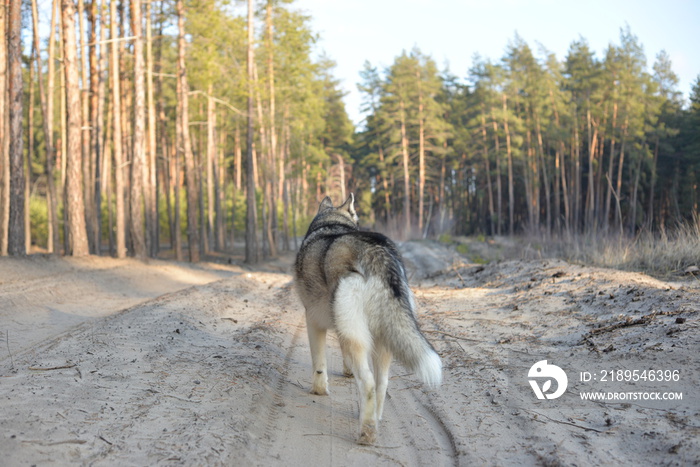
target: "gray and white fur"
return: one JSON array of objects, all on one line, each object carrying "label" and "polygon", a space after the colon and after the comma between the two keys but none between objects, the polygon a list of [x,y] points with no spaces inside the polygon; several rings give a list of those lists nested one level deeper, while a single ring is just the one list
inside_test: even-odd
[{"label": "gray and white fur", "polygon": [[[381,419],[388,381],[389,367],[393,356],[430,387],[437,387],[442,381],[442,364],[439,356],[420,330],[416,319],[414,297],[408,285],[403,261],[395,244],[387,237],[379,233],[359,231],[353,194],[340,207],[334,207],[329,196],[322,201],[303,241],[295,262],[295,285],[306,311],[306,318],[313,368],[312,394],[328,395],[328,381],[325,346],[327,330],[334,329],[338,336],[343,356],[345,374],[355,376],[361,398],[359,444],[375,444],[377,434],[377,420]],[[374,375],[369,364],[370,357],[374,368]]]}]

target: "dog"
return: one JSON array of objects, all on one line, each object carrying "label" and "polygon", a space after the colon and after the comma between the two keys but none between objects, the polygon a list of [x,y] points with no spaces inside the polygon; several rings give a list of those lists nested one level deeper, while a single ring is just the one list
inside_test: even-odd
[{"label": "dog", "polygon": [[[376,443],[378,422],[381,418],[387,389],[389,369],[393,356],[432,389],[442,383],[442,362],[436,351],[421,332],[416,319],[414,298],[408,283],[402,258],[396,245],[387,237],[379,233],[358,230],[358,218],[354,205],[354,194],[340,206],[334,207],[329,196],[323,199],[297,254],[294,269],[295,287],[304,306],[313,368],[312,394],[329,395],[325,343],[327,330],[336,330],[343,356],[345,376],[355,376],[360,396],[360,432],[358,444],[370,445]],[[368,363],[371,357],[374,370],[374,375]]]}]

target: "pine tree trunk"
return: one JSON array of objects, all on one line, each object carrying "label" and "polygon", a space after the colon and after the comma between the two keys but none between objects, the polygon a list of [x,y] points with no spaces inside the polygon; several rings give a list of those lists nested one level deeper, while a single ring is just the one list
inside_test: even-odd
[{"label": "pine tree trunk", "polygon": [[[108,27],[105,0],[101,0],[99,8],[101,19],[99,38],[100,42],[100,51],[97,66],[97,95],[96,114],[93,118],[95,127],[94,131],[96,135],[94,149],[95,153],[95,184],[94,191],[96,214],[95,236],[96,240],[96,254],[101,254],[102,230],[102,200],[103,192],[107,192],[109,184],[109,175],[112,171],[106,171],[105,166],[109,158],[107,151],[107,143],[108,139],[106,135],[109,124],[109,118],[105,119],[105,111],[108,73],[107,64],[108,48],[105,44],[106,35]],[[94,24],[96,28],[97,21],[95,12]],[[93,9],[97,1],[93,0]]]},{"label": "pine tree trunk", "polygon": [[127,28],[127,9],[126,4],[128,0],[119,0],[118,8],[119,26],[119,33],[122,39],[118,41],[119,49],[119,74],[121,97],[121,109],[122,149],[123,163],[122,168],[124,184],[124,209],[126,252],[133,252],[133,241],[130,234],[130,167],[133,156],[132,123],[133,107],[133,74],[129,74],[129,64],[127,60],[131,52],[127,48],[129,32]]},{"label": "pine tree trunk", "polygon": [[560,220],[561,214],[561,178],[560,174],[561,152],[556,148],[554,159],[554,191],[554,229],[557,234],[561,233],[561,224]]},{"label": "pine tree trunk", "polygon": [[290,182],[292,189],[291,188],[292,193],[290,203],[291,201],[292,227],[292,236],[294,243],[294,249],[297,250],[299,249],[296,226],[296,222],[298,217],[299,199],[300,195],[299,192],[301,189],[301,184],[294,182],[299,180],[297,179],[291,179]]},{"label": "pine tree trunk", "polygon": [[46,113],[47,117],[46,128],[47,135],[45,136],[47,143],[46,171],[48,194],[48,199],[47,203],[49,223],[48,236],[49,236],[48,249],[49,253],[59,254],[60,250],[60,238],[58,208],[58,192],[56,186],[55,173],[56,149],[54,137],[54,113],[55,81],[55,38],[56,24],[58,20],[58,15],[57,10],[59,6],[58,0],[52,0],[52,8],[51,21],[48,45],[47,84],[47,92]]},{"label": "pine tree trunk", "polygon": [[215,195],[215,170],[217,153],[216,148],[216,138],[215,134],[216,122],[216,110],[214,100],[212,96],[213,91],[213,87],[210,83],[208,90],[207,101],[207,149],[206,153],[207,203],[208,242],[209,246],[214,245],[215,251],[220,251],[219,237],[215,235],[215,206],[216,202]]},{"label": "pine tree trunk", "polygon": [[96,219],[93,190],[94,184],[93,170],[95,165],[91,158],[94,153],[90,152],[92,128],[90,117],[90,95],[91,91],[89,78],[88,55],[85,40],[87,35],[85,24],[85,11],[84,0],[78,0],[78,38],[77,47],[80,54],[80,73],[81,93],[80,97],[82,113],[81,139],[83,192],[84,196],[85,212],[87,235],[90,253],[94,251],[95,242],[93,236]]},{"label": "pine tree trunk", "polygon": [[253,74],[257,115],[258,128],[259,134],[259,147],[254,141],[254,147],[256,150],[254,154],[254,162],[259,162],[261,166],[255,166],[261,170],[254,170],[255,178],[258,185],[262,191],[261,203],[262,251],[262,258],[266,260],[269,256],[270,245],[268,233],[268,226],[269,226],[267,214],[268,202],[267,189],[268,191],[268,169],[269,163],[268,159],[269,153],[267,149],[269,142],[264,121],[262,107],[257,70],[257,67],[254,61],[254,69]]},{"label": "pine tree trunk", "polygon": [[240,128],[238,119],[237,118],[235,127],[234,138],[234,187],[236,191],[240,191],[242,188],[242,152],[241,141]]},{"label": "pine tree trunk", "polygon": [[588,178],[585,208],[585,230],[591,231],[594,230],[595,224],[594,220],[595,214],[595,178],[594,163],[596,155],[598,131],[592,128],[594,124],[592,120],[589,101],[587,101],[587,111],[586,115],[588,144]]},{"label": "pine tree trunk", "polygon": [[31,237],[30,208],[29,204],[30,198],[31,176],[31,165],[34,158],[35,144],[34,113],[35,115],[35,83],[36,79],[34,66],[33,66],[35,51],[32,50],[29,63],[29,93],[27,127],[27,157],[24,163],[25,180],[24,191],[24,214],[25,250],[28,254],[31,249]]},{"label": "pine tree trunk", "polygon": [[385,226],[389,226],[390,219],[391,215],[391,197],[390,195],[392,190],[390,190],[389,183],[388,171],[386,167],[384,149],[381,142],[378,149],[380,164],[383,169],[381,173],[382,179],[382,185],[384,192],[384,204]]},{"label": "pine tree trunk", "polygon": [[146,12],[146,80],[148,128],[148,176],[145,189],[146,201],[147,243],[150,247],[148,253],[150,257],[156,258],[159,251],[158,193],[158,180],[156,134],[156,111],[154,93],[153,76],[152,25],[151,1],[145,2]]},{"label": "pine tree trunk", "polygon": [[272,230],[271,190],[274,185],[274,164],[271,160],[269,144],[269,131],[264,118],[262,100],[258,78],[257,67],[254,62],[253,69],[253,74],[257,113],[259,128],[261,147],[260,159],[262,163],[262,168],[259,180],[263,190],[262,197],[262,226],[263,258],[274,257],[277,255],[275,241]]},{"label": "pine tree trunk", "polygon": [[405,106],[402,99],[400,103],[401,109],[400,115],[401,135],[402,163],[404,182],[404,224],[405,230],[403,234],[405,240],[409,239],[411,235],[410,182],[409,171],[409,162],[408,141],[406,127]]},{"label": "pine tree trunk", "polygon": [[218,156],[215,160],[214,168],[215,192],[215,208],[216,230],[215,239],[216,237],[216,246],[218,250],[223,251],[226,249],[226,220],[225,213],[223,209],[225,205],[226,183],[226,177],[224,149],[226,140],[224,131],[219,131],[219,137]]},{"label": "pine tree trunk", "polygon": [[[58,190],[60,194],[63,214],[62,218],[63,222],[63,255],[70,255],[69,236],[69,223],[67,217],[67,212],[65,198],[65,194],[67,167],[67,156],[68,152],[67,143],[67,127],[66,92],[65,73],[59,69],[60,83],[60,89],[59,96],[60,102],[59,113],[61,150],[57,158],[59,164],[59,176],[60,184]],[[61,23],[59,25],[59,48],[61,52],[59,60],[60,64],[64,62],[62,42],[63,35]]]},{"label": "pine tree trunk", "polygon": [[511,146],[511,141],[508,122],[507,109],[507,98],[505,94],[502,95],[504,128],[506,140],[507,161],[508,179],[509,210],[509,235],[514,235],[514,205],[515,201],[514,192],[514,183],[513,162]]},{"label": "pine tree trunk", "polygon": [[642,158],[639,157],[636,165],[634,178],[634,182],[631,188],[630,204],[629,227],[629,234],[633,236],[635,234],[637,225],[636,219],[637,215],[638,194],[639,190],[639,183],[641,171]]},{"label": "pine tree trunk", "polygon": [[[554,172],[554,228],[558,234],[561,230],[561,224],[560,220],[561,214],[561,196],[560,192],[561,188],[561,174],[560,170],[561,162],[561,158],[563,153],[559,146],[555,148]],[[560,128],[560,123],[559,114],[556,106],[552,89],[550,87],[549,91],[549,95],[554,116],[554,121],[557,128]]]},{"label": "pine tree trunk", "polygon": [[602,218],[604,198],[605,185],[604,168],[604,164],[603,160],[605,147],[607,143],[606,139],[605,130],[607,127],[607,111],[608,103],[606,103],[604,111],[602,124],[599,126],[600,132],[598,140],[598,147],[597,152],[598,162],[596,170],[595,179],[596,186],[595,189],[595,205],[594,218],[596,233],[603,225],[603,218]]},{"label": "pine tree trunk", "polygon": [[130,5],[131,29],[134,36],[134,75],[133,134],[133,149],[131,166],[130,225],[134,256],[139,259],[145,259],[148,250],[144,233],[144,210],[143,206],[144,198],[144,183],[146,167],[145,160],[145,143],[145,95],[143,47],[141,17],[141,1],[131,0]]},{"label": "pine tree trunk", "polygon": [[11,2],[9,7],[8,40],[8,57],[9,125],[10,129],[9,136],[10,143],[9,154],[9,168],[10,172],[9,183],[10,190],[9,197],[8,254],[17,256],[26,254],[24,213],[25,209],[25,183],[23,141],[23,95],[21,25],[21,2]]},{"label": "pine tree trunk", "polygon": [[542,182],[545,192],[545,201],[546,229],[547,235],[551,234],[552,223],[550,183],[544,151],[544,146],[539,116],[535,115],[537,144],[539,159],[539,163],[542,169]]},{"label": "pine tree trunk", "polygon": [[[114,204],[112,199],[113,187],[114,184],[112,176],[113,171],[112,166],[112,158],[111,147],[107,142],[112,140],[112,125],[109,124],[112,120],[113,107],[112,102],[104,100],[107,105],[106,121],[107,123],[104,127],[105,136],[102,142],[103,152],[103,163],[101,176],[102,184],[106,199],[106,206],[108,218],[107,230],[109,255],[116,256],[116,247],[114,221]],[[106,19],[104,14],[102,20],[102,27],[107,29]]]},{"label": "pine tree trunk", "polygon": [[182,132],[181,127],[182,123],[180,117],[177,124],[179,131],[177,138],[176,147],[173,151],[172,157],[174,173],[173,181],[174,187],[174,212],[172,228],[174,232],[175,243],[175,256],[177,261],[183,261],[182,242],[181,219],[181,183],[180,178],[181,170],[180,166],[182,159]]},{"label": "pine tree trunk", "polygon": [[254,158],[253,149],[254,127],[253,103],[254,93],[254,48],[253,50],[254,30],[253,17],[254,9],[253,0],[248,0],[248,15],[247,68],[248,84],[247,109],[248,113],[247,118],[247,133],[246,174],[247,178],[246,209],[245,256],[245,262],[249,264],[254,264],[258,263],[257,242],[256,209],[256,182],[254,174]]},{"label": "pine tree trunk", "polygon": [[[206,162],[202,159],[207,157],[206,151],[202,149],[203,141],[201,133],[201,128],[198,129],[195,141],[198,151],[193,152],[195,172],[195,180],[198,190],[199,222],[200,231],[199,238],[199,251],[206,254],[210,251],[210,237],[211,231],[208,227],[206,202],[208,201],[205,196],[205,181],[202,179],[204,175],[200,169]],[[202,113],[200,108],[199,114]]]},{"label": "pine tree trunk", "polygon": [[[541,203],[540,189],[541,185],[540,180],[539,166],[536,148],[531,139],[532,137],[532,131],[528,131],[528,152],[530,157],[531,177],[532,209],[532,220],[531,224],[535,229],[539,229],[540,225]],[[532,128],[532,121],[527,121],[528,127]]]},{"label": "pine tree trunk", "polygon": [[241,138],[239,120],[236,118],[234,134],[234,167],[233,186],[232,219],[232,225],[230,241],[232,248],[235,244],[237,211],[236,206],[238,197],[242,190],[242,157]]},{"label": "pine tree trunk", "polygon": [[289,106],[288,103],[284,106],[283,128],[282,133],[283,142],[280,148],[279,156],[279,172],[280,178],[283,208],[283,247],[285,251],[290,251],[291,247],[290,241],[289,220],[289,189],[290,180],[287,176],[288,162],[290,159],[290,132],[288,123],[289,119]]},{"label": "pine tree trunk", "polygon": [[187,188],[187,214],[188,236],[189,256],[190,262],[199,262],[200,257],[199,246],[199,235],[197,213],[197,198],[198,190],[196,180],[194,157],[192,151],[189,129],[189,88],[187,82],[185,55],[185,49],[186,45],[185,38],[184,11],[183,0],[177,0],[178,30],[178,78],[181,83],[181,92],[179,98],[182,140],[185,162],[185,172]]},{"label": "pine tree trunk", "polygon": [[[48,228],[47,249],[49,253],[54,253],[54,245],[58,245],[58,239],[54,240],[53,235],[54,232],[58,233],[58,226],[54,224],[56,212],[51,210],[52,199],[55,199],[55,186],[52,171],[50,176],[48,168],[52,163],[54,155],[52,131],[50,123],[52,119],[48,111],[47,94],[44,85],[41,60],[39,43],[38,10],[36,0],[32,0],[32,12],[34,36],[34,46],[37,69],[39,70],[38,79],[41,107],[43,117],[42,119],[45,138],[45,152],[47,172],[47,188],[48,186],[47,200],[49,204],[48,209]],[[51,31],[55,31],[55,9],[53,9],[52,22],[54,26]],[[49,36],[53,37],[53,33]]]},{"label": "pine tree trunk", "polygon": [[62,7],[64,68],[66,87],[67,113],[67,149],[65,199],[69,236],[69,249],[68,253],[74,256],[83,256],[89,254],[89,249],[85,219],[85,206],[83,197],[81,165],[82,154],[81,147],[82,143],[81,132],[82,119],[81,104],[77,57],[77,49],[74,19],[75,15],[75,8],[72,0],[62,0]]},{"label": "pine tree trunk", "polygon": [[503,223],[503,196],[501,172],[501,166],[500,143],[498,135],[498,125],[496,117],[494,114],[494,108],[491,108],[491,113],[495,146],[496,168],[496,209],[497,215],[496,234],[501,236]]},{"label": "pine tree trunk", "polygon": [[562,192],[564,209],[564,226],[567,232],[571,232],[571,209],[569,185],[566,169],[566,162],[565,158],[566,148],[565,141],[560,141],[560,156],[562,160],[560,165],[561,173]]},{"label": "pine tree trunk", "polygon": [[604,225],[604,229],[607,231],[609,227],[609,219],[611,207],[612,189],[612,183],[613,171],[615,156],[615,146],[616,142],[615,135],[618,107],[617,102],[613,102],[613,112],[611,132],[610,155],[607,176],[608,181],[607,186],[605,206]]},{"label": "pine tree trunk", "polygon": [[120,61],[119,52],[117,26],[117,0],[111,0],[110,8],[111,70],[110,86],[112,90],[112,105],[113,127],[112,135],[114,160],[113,167],[115,174],[116,224],[116,258],[126,258],[125,220],[124,191],[124,175],[123,167],[124,163],[123,152],[122,116],[121,107],[120,71],[119,66]]},{"label": "pine tree trunk", "polygon": [[491,178],[490,160],[488,155],[487,134],[486,127],[485,110],[482,106],[481,122],[482,144],[482,154],[484,159],[485,171],[485,175],[487,183],[487,189],[489,213],[490,229],[490,233],[492,236],[495,232],[495,226],[494,222],[495,218],[493,194]]},{"label": "pine tree trunk", "polygon": [[627,142],[628,122],[628,118],[626,116],[622,131],[620,153],[618,166],[616,186],[614,195],[615,195],[617,201],[616,206],[616,216],[618,220],[620,233],[622,233],[624,228],[623,224],[620,199],[621,199],[622,180],[625,157],[625,151]]},{"label": "pine tree trunk", "polygon": [[[159,153],[162,161],[163,189],[162,188],[166,203],[166,210],[169,229],[170,248],[175,251],[177,257],[181,258],[182,254],[176,247],[177,241],[173,209],[173,191],[174,193],[173,182],[174,177],[173,170],[173,158],[178,156],[176,152],[168,149],[167,128],[163,90],[162,57],[163,53],[164,5],[165,2],[161,2],[160,7],[158,29],[158,46],[156,50],[156,58],[154,66],[156,66],[157,76],[155,94],[158,98],[156,106],[157,118],[157,136]],[[158,208],[157,204],[158,196],[155,197],[156,211]],[[176,80],[176,89],[179,85],[179,80]],[[176,145],[180,143],[176,136]],[[159,223],[156,217],[156,224]]]},{"label": "pine tree trunk", "polygon": [[[289,220],[290,198],[290,187],[291,179],[286,177],[287,166],[286,162],[280,164],[281,176],[283,183],[282,191],[283,213],[283,247],[285,251],[290,251],[291,247],[290,238]],[[290,139],[288,121],[288,106],[285,106],[285,112],[283,136],[283,146],[281,149],[281,161],[285,161],[289,160],[290,144]]]},{"label": "pine tree trunk", "polygon": [[10,189],[10,176],[8,142],[9,142],[8,133],[9,113],[6,100],[7,96],[7,49],[8,45],[7,24],[7,19],[9,10],[6,6],[6,0],[1,0],[0,11],[0,42],[0,255],[7,255],[8,243],[9,211]]},{"label": "pine tree trunk", "polygon": [[90,171],[90,179],[86,180],[92,187],[91,192],[92,198],[91,203],[93,207],[91,222],[88,226],[89,236],[92,240],[91,245],[91,253],[99,255],[101,248],[101,231],[100,227],[101,221],[101,187],[100,176],[102,161],[102,150],[101,143],[103,118],[101,114],[103,110],[103,104],[100,99],[105,95],[100,93],[100,88],[103,84],[101,64],[97,56],[97,1],[93,0],[90,5],[88,11],[89,37],[89,52],[90,86],[89,98],[90,110],[90,124],[91,128],[89,146],[91,150],[93,164]]},{"label": "pine tree trunk", "polygon": [[533,153],[532,155],[531,130],[526,130],[527,145],[525,165],[523,172],[524,190],[525,190],[526,206],[528,218],[527,226],[529,229],[533,229],[537,226],[534,213],[535,209],[536,197],[534,194],[534,186],[532,166]]},{"label": "pine tree trunk", "polygon": [[268,0],[266,11],[266,21],[268,41],[268,55],[267,59],[268,73],[269,99],[269,151],[271,180],[270,189],[271,193],[270,200],[270,210],[272,245],[273,256],[277,256],[278,229],[277,202],[281,195],[282,175],[283,169],[277,170],[279,157],[277,144],[276,115],[275,89],[274,56],[272,0]]},{"label": "pine tree trunk", "polygon": [[574,138],[572,151],[573,161],[573,177],[571,183],[572,194],[571,197],[573,205],[573,216],[572,225],[576,232],[580,232],[581,222],[580,224],[581,210],[581,174],[580,151],[579,127],[578,109],[574,103],[574,131],[573,138]]},{"label": "pine tree trunk", "polygon": [[419,133],[419,166],[418,189],[418,228],[419,232],[423,232],[424,216],[425,174],[425,125],[423,112],[424,108],[420,71],[417,71],[416,75],[418,86],[418,111]]},{"label": "pine tree trunk", "polygon": [[[446,158],[445,154],[447,153],[447,140],[443,143],[445,151],[441,159],[440,182],[439,187],[440,219],[439,230],[440,234],[445,232],[444,225],[444,221],[446,214],[447,210],[446,195]],[[493,234],[493,229],[490,233]]]},{"label": "pine tree trunk", "polygon": [[654,209],[655,187],[657,175],[657,165],[659,149],[659,137],[657,133],[655,140],[655,145],[652,164],[651,171],[650,184],[648,198],[647,221],[648,228],[652,229],[654,225]]},{"label": "pine tree trunk", "polygon": [[[60,194],[64,192],[66,181],[67,128],[66,115],[66,92],[65,73],[59,68],[58,74],[60,79],[59,92],[59,111],[60,133],[60,154],[57,159],[60,164],[59,169],[59,178],[60,182],[59,189]],[[59,20],[58,33],[59,55],[57,62],[62,64],[64,59],[64,53],[62,45],[63,41],[63,32],[61,15],[62,7],[62,0],[57,0]],[[63,208],[64,254],[67,254],[68,247],[67,243],[68,237],[68,224],[66,221],[67,210]]]}]

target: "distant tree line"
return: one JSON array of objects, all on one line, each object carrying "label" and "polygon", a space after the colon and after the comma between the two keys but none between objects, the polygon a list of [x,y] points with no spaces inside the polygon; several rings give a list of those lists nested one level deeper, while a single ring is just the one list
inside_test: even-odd
[{"label": "distant tree line", "polygon": [[405,238],[442,234],[512,234],[528,230],[550,234],[565,232],[633,232],[654,229],[697,217],[700,157],[700,82],[695,86],[689,107],[683,104],[668,55],[661,53],[649,71],[641,44],[628,29],[622,30],[619,45],[611,45],[599,59],[582,39],[573,43],[563,62],[544,49],[537,55],[516,35],[500,62],[476,57],[464,84],[418,50],[400,54],[385,71],[367,64],[360,74],[366,120],[357,132],[347,116],[331,59],[316,54],[310,19],[288,0],[250,0],[245,4],[221,0],[0,0],[0,141],[0,254],[20,255],[33,251],[71,255],[100,254],[146,258],[171,250],[173,258],[197,261],[204,254],[245,247],[245,260],[250,263],[295,248],[322,196],[330,195],[338,202],[354,190],[364,222]]},{"label": "distant tree line", "polygon": [[526,230],[541,233],[635,233],[641,230],[675,226],[678,222],[697,220],[700,174],[700,80],[693,89],[690,108],[684,107],[668,54],[660,52],[650,71],[642,46],[628,28],[622,29],[619,45],[610,45],[602,58],[596,57],[584,39],[572,43],[563,62],[543,48],[537,56],[519,36],[510,41],[504,56],[498,62],[476,57],[464,85],[448,72],[439,73],[433,60],[416,49],[398,56],[390,67],[382,71],[366,63],[359,88],[364,94],[365,127],[357,136],[358,188],[372,194],[364,199],[376,222],[407,236],[424,236],[436,233],[473,234],[512,234]]}]

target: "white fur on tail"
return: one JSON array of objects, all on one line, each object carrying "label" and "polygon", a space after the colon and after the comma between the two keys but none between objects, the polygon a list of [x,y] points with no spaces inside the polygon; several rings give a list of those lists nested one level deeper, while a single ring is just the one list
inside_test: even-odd
[{"label": "white fur on tail", "polygon": [[415,370],[417,376],[426,384],[431,388],[437,388],[442,382],[442,363],[440,358],[436,352],[428,348],[421,358],[419,365]]}]

